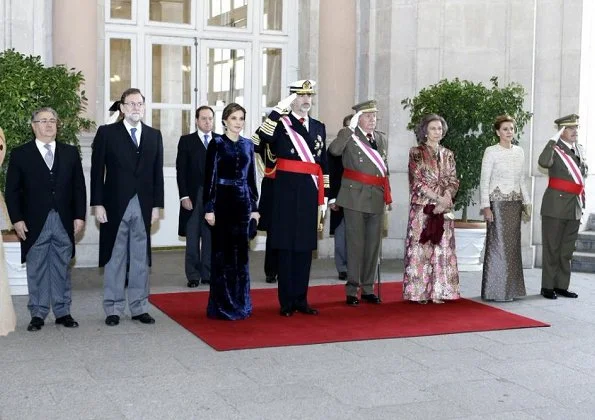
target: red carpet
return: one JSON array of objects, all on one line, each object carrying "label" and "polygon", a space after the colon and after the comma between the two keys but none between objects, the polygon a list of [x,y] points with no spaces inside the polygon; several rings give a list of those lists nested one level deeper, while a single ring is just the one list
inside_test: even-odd
[{"label": "red carpet", "polygon": [[440,305],[433,304],[421,305],[402,301],[402,282],[382,284],[383,303],[379,305],[361,304],[356,308],[345,305],[344,285],[318,286],[309,288],[309,303],[320,311],[320,316],[310,316],[297,313],[291,318],[280,317],[276,289],[255,289],[251,291],[254,309],[250,319],[239,321],[210,320],[206,316],[208,292],[192,292],[153,294],[149,298],[151,303],[185,328],[219,351],[309,344],[392,338],[423,336],[482,331],[550,326],[544,323],[466,299],[450,302]]}]

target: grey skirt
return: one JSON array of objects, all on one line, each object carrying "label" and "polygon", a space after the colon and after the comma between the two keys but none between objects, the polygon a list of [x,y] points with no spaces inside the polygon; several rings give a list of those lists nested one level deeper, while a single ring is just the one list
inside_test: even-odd
[{"label": "grey skirt", "polygon": [[487,229],[483,270],[481,297],[485,300],[509,300],[526,295],[522,265],[521,250],[521,221],[522,201],[492,201],[490,205],[494,216],[494,221],[487,224]]}]

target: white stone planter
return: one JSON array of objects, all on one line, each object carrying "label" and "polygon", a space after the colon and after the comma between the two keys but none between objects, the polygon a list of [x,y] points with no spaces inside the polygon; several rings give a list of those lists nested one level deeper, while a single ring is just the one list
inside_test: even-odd
[{"label": "white stone planter", "polygon": [[485,224],[472,223],[467,227],[460,227],[463,222],[455,222],[455,237],[457,261],[459,271],[483,271],[483,254],[485,242],[486,232]]},{"label": "white stone planter", "polygon": [[3,243],[7,274],[12,295],[28,295],[26,264],[21,264],[21,253],[20,242],[10,242],[8,241]]}]

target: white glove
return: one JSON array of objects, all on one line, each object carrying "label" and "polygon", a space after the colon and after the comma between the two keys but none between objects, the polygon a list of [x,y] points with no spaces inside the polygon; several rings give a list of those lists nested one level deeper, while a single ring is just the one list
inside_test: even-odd
[{"label": "white glove", "polygon": [[359,118],[361,116],[362,112],[360,111],[358,111],[351,119],[348,127],[353,131],[354,131],[358,124]]},{"label": "white glove", "polygon": [[279,113],[283,113],[287,111],[290,107],[291,103],[294,101],[297,96],[297,94],[293,93],[292,94],[278,102],[278,103],[273,109]]},{"label": "white glove", "polygon": [[321,218],[324,219],[326,212],[328,208],[328,197],[324,197],[324,203],[319,206],[321,213]]},{"label": "white glove", "polygon": [[562,127],[558,132],[548,139],[551,140],[558,141],[561,135],[565,128],[566,127]]}]

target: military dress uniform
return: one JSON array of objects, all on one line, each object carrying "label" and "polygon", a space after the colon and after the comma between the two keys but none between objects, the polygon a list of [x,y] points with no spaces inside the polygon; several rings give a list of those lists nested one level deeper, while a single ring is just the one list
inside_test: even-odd
[{"label": "military dress uniform", "polygon": [[[543,249],[542,260],[542,286],[541,293],[545,298],[555,299],[557,295],[576,298],[578,294],[568,291],[571,271],[571,261],[577,239],[581,216],[585,205],[584,198],[584,180],[588,169],[582,147],[576,143],[570,145],[560,139],[551,139],[547,144],[538,159],[539,166],[547,169],[549,178],[548,186],[544,194],[541,208]],[[564,128],[578,126],[578,115],[574,114],[555,120],[562,132]]]},{"label": "military dress uniform", "polygon": [[[306,128],[293,113],[283,114],[274,109],[256,133],[260,142],[268,144],[272,153],[277,157],[277,163],[273,191],[274,198],[270,223],[270,244],[278,253],[278,295],[282,315],[288,316],[292,311],[308,312],[307,292],[313,251],[317,248],[318,232],[318,207],[323,196],[328,196],[328,174],[326,148],[326,129],[323,123],[309,116]],[[293,131],[303,138],[316,163],[303,162],[290,137],[285,125],[279,119],[283,117],[287,117]],[[290,92],[298,94],[313,94],[313,81],[301,81],[298,88],[294,83],[290,87]],[[312,180],[316,179],[317,185]]]},{"label": "military dress uniform", "polygon": [[[387,140],[382,132],[364,133],[359,126],[354,129],[346,128],[340,130],[337,138],[329,146],[329,153],[336,156],[341,156],[344,169],[340,190],[335,203],[344,209],[347,243],[347,282],[346,287],[347,305],[359,305],[358,291],[361,287],[362,300],[379,304],[379,298],[374,295],[374,284],[379,255],[385,206],[391,203],[388,170],[382,175],[373,160],[363,151],[363,147],[368,146],[377,151],[387,169]],[[376,102],[371,100],[356,105],[352,108],[358,113],[377,112]],[[359,141],[359,145],[354,139],[354,134]]]}]

